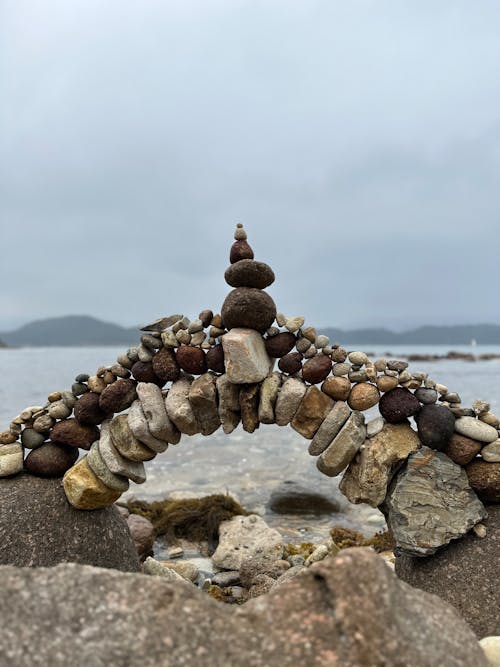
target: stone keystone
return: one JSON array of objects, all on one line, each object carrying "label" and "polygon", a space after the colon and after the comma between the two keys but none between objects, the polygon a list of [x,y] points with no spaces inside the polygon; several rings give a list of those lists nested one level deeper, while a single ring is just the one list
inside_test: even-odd
[{"label": "stone keystone", "polygon": [[234,328],[221,338],[223,347],[226,373],[229,380],[235,384],[251,384],[261,382],[268,374],[273,363],[266,351],[262,335],[255,330],[243,328]]}]

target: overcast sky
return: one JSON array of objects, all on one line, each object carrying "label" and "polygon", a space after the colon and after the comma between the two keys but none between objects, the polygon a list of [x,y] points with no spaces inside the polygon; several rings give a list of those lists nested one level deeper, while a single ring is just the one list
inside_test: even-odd
[{"label": "overcast sky", "polygon": [[194,0],[0,0],[0,332],[36,318],[69,314],[89,314],[129,326],[179,311],[193,318],[205,307],[218,311],[228,288],[223,279],[235,222],[244,222],[256,258],[273,266],[278,280],[268,291],[286,315],[304,315],[310,325],[350,327],[384,325],[398,330],[424,323],[445,324],[500,321],[500,3],[496,0],[364,0]]}]

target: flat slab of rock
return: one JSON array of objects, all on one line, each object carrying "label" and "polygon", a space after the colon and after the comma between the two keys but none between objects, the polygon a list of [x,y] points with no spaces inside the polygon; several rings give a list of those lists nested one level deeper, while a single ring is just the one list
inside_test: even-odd
[{"label": "flat slab of rock", "polygon": [[492,635],[500,635],[500,587],[497,582],[500,563],[500,505],[486,505],[488,516],[483,522],[486,527],[486,536],[480,539],[472,532],[456,542],[450,543],[446,548],[427,558],[419,558],[401,554],[396,559],[395,567],[397,575],[403,580],[411,585],[434,594],[454,606],[475,632],[479,638]]},{"label": "flat slab of rock", "polygon": [[392,483],[384,505],[384,511],[388,525],[392,532],[396,543],[396,551],[418,556],[432,555],[439,548],[464,535],[487,515],[486,510],[470,486],[464,469],[440,452],[423,447],[408,458],[408,462],[399,472]]},{"label": "flat slab of rock", "polygon": [[462,435],[477,441],[485,443],[490,443],[498,439],[498,433],[497,429],[473,417],[466,416],[458,418],[455,422],[455,431]]},{"label": "flat slab of rock", "polygon": [[137,386],[137,392],[145,418],[146,418],[149,431],[156,439],[167,443],[176,444],[180,441],[181,433],[172,422],[169,417],[165,405],[165,401],[159,386],[153,383],[149,383],[139,382]]},{"label": "flat slab of rock", "polygon": [[118,667],[178,667],[185,664],[194,667],[272,667],[372,667],[376,665],[415,667],[488,667],[488,663],[472,631],[452,607],[434,596],[412,588],[399,580],[379,556],[367,549],[348,549],[335,558],[318,563],[268,594],[236,608],[218,603],[192,585],[139,574],[127,574],[72,564],[59,565],[55,568],[18,569],[11,567],[1,567],[0,608],[3,629],[0,641],[0,661],[22,667],[39,665],[86,667],[90,665],[112,665]]},{"label": "flat slab of rock", "polygon": [[[21,567],[51,567],[59,563],[68,561],[130,572],[138,571],[140,566],[136,550],[125,521],[114,506],[89,512],[77,510],[68,503],[63,488],[61,478],[41,478],[21,473],[17,477],[0,480],[1,507],[0,512],[0,564]],[[4,644],[0,637],[0,656]],[[0,613],[4,618],[3,607]]]},{"label": "flat slab of rock", "polygon": [[333,400],[314,385],[308,388],[291,422],[291,427],[307,439],[312,439],[333,406]]},{"label": "flat slab of rock", "polygon": [[263,380],[268,374],[272,365],[272,361],[267,353],[262,335],[255,330],[243,328],[234,328],[221,338],[224,352],[224,358],[226,373],[229,380],[236,384],[257,383]]},{"label": "flat slab of rock", "polygon": [[218,410],[216,386],[216,379],[214,375],[207,373],[195,379],[191,385],[189,393],[189,398],[196,420],[200,426],[202,435],[209,435],[213,433],[220,427],[221,423]]},{"label": "flat slab of rock", "polygon": [[307,387],[302,380],[293,377],[286,379],[279,391],[275,406],[275,421],[278,426],[285,426],[291,422],[306,392]]},{"label": "flat slab of rock", "polygon": [[329,476],[336,476],[346,468],[352,460],[366,439],[366,428],[364,424],[365,419],[363,413],[354,410],[338,434],[317,460],[317,466],[320,471]]},{"label": "flat slab of rock", "polygon": [[192,381],[185,376],[173,383],[168,392],[165,402],[167,412],[169,417],[180,432],[190,436],[200,432],[200,428],[189,400],[189,392],[191,387]]},{"label": "flat slab of rock", "polygon": [[280,533],[267,525],[263,519],[256,515],[236,516],[229,520],[221,523],[219,529],[219,544],[212,557],[213,563],[219,568],[231,570],[238,570],[245,559],[252,558],[274,561],[280,559],[283,553],[283,542]]},{"label": "flat slab of rock", "polygon": [[239,397],[240,389],[239,385],[233,384],[229,379],[225,373],[217,378],[216,385],[218,396],[218,410],[220,419],[224,433],[229,434],[237,427],[241,419]]},{"label": "flat slab of rock", "polygon": [[349,417],[351,413],[349,406],[344,401],[337,401],[326,417],[314,436],[309,446],[308,450],[310,455],[316,456],[320,454],[329,446],[333,439],[337,436]]}]

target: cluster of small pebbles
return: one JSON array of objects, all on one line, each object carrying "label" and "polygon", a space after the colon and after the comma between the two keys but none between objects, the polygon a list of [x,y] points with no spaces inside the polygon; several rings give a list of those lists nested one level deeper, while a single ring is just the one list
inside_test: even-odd
[{"label": "cluster of small pebbles", "polygon": [[[8,430],[0,434],[0,476],[9,476],[24,471],[40,476],[64,476],[65,495],[77,509],[96,509],[115,502],[128,487],[130,481],[145,482],[144,463],[179,442],[182,435],[211,434],[221,427],[228,434],[241,423],[244,430],[251,433],[262,424],[289,425],[310,441],[309,453],[317,458],[317,469],[331,477],[344,473],[340,488],[351,502],[383,507],[398,545],[409,553],[429,553],[465,533],[482,520],[486,513],[481,502],[500,502],[500,422],[485,401],[475,401],[471,408],[462,406],[459,395],[421,373],[411,373],[406,361],[379,359],[373,361],[362,351],[349,351],[320,334],[301,317],[287,317],[277,311],[274,301],[265,290],[274,282],[274,273],[267,264],[255,260],[244,229],[238,224],[225,277],[232,289],[223,304],[219,315],[205,309],[192,321],[178,313],[143,326],[140,344],[119,355],[115,364],[98,368],[94,375],[78,374],[70,390],[50,393],[46,405],[27,407],[12,422]],[[453,526],[442,526],[444,511],[436,525],[429,519],[433,532],[430,547],[428,534],[409,535],[391,516],[403,516],[409,525],[417,514],[425,511],[422,504],[408,497],[405,488],[413,488],[445,505],[453,496],[452,511],[462,521]],[[364,412],[377,405],[380,415],[366,424]],[[446,474],[450,485],[443,490],[442,476]],[[79,461],[79,450],[88,451]]]}]

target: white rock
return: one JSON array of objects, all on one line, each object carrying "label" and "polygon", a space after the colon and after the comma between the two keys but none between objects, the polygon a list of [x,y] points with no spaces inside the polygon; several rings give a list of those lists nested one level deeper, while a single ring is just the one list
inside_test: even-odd
[{"label": "white rock", "polygon": [[229,380],[235,384],[257,383],[263,380],[268,374],[273,363],[267,353],[262,335],[254,330],[243,328],[233,328],[221,338],[223,347],[226,373]]},{"label": "white rock", "polygon": [[307,388],[305,384],[299,378],[289,377],[283,384],[278,394],[275,406],[275,423],[280,426],[285,426],[291,422],[303,398]]},{"label": "white rock", "polygon": [[322,349],[326,347],[329,343],[330,342],[328,336],[324,335],[318,335],[315,341],[315,346],[317,350]]},{"label": "white rock", "polygon": [[14,444],[0,445],[0,477],[6,477],[17,474],[23,470],[23,446],[19,443],[12,443]]},{"label": "white rock", "polygon": [[174,348],[179,346],[179,343],[174,332],[170,330],[165,330],[167,331],[162,332],[161,336],[162,340],[164,346]]},{"label": "white rock", "polygon": [[482,638],[479,642],[491,666],[492,667],[500,667],[500,636],[491,636]]},{"label": "white rock", "polygon": [[280,559],[283,554],[283,544],[281,535],[278,531],[269,527],[262,518],[256,515],[236,516],[229,520],[221,523],[219,527],[219,544],[212,557],[213,563],[218,567],[230,570],[238,570],[243,561],[249,558],[268,561],[274,561]]},{"label": "white rock", "polygon": [[135,438],[152,450],[158,453],[164,452],[168,448],[168,443],[156,438],[150,433],[147,421],[143,411],[139,400],[135,400],[130,407],[127,417],[127,422],[129,427]]},{"label": "white rock", "polygon": [[497,440],[489,444],[483,448],[480,453],[482,457],[485,461],[492,462],[500,462],[500,439]]},{"label": "white rock", "polygon": [[176,444],[179,442],[181,435],[179,431],[169,418],[165,405],[165,401],[160,388],[156,384],[152,383],[139,382],[137,386],[137,394],[140,401],[142,409],[146,418],[149,430],[153,437],[172,444]]},{"label": "white rock", "polygon": [[165,402],[167,413],[169,417],[182,434],[193,435],[200,432],[200,428],[197,421],[188,397],[192,380],[182,376],[180,379],[173,383],[168,392]]},{"label": "white rock", "polygon": [[460,434],[480,442],[491,443],[498,439],[498,433],[497,429],[473,417],[466,416],[458,418],[455,422],[455,431]]}]

